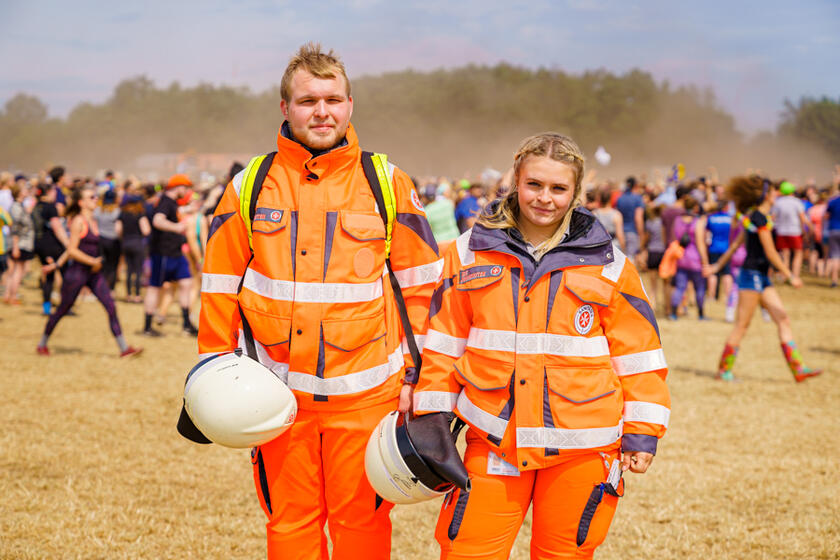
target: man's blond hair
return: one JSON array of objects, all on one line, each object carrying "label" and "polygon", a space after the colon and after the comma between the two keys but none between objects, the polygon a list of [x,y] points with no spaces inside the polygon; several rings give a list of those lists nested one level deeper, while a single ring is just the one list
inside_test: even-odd
[{"label": "man's blond hair", "polygon": [[330,79],[340,75],[345,79],[347,97],[350,97],[351,91],[350,82],[346,74],[345,68],[338,56],[332,49],[327,53],[322,52],[320,43],[309,42],[302,46],[291,59],[285,71],[281,81],[281,96],[287,103],[291,102],[291,82],[294,74],[299,68],[306,71],[317,78],[324,79]]}]

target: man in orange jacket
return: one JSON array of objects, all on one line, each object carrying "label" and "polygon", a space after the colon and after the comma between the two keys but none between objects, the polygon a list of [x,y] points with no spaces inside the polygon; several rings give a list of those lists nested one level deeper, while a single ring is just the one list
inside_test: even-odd
[{"label": "man in orange jacket", "polygon": [[[202,305],[198,343],[202,356],[248,346],[244,332],[253,333],[255,357],[287,383],[298,399],[299,413],[292,427],[277,439],[252,450],[255,486],[266,515],[269,559],[324,559],[329,558],[324,526],[328,521],[334,560],[390,558],[390,505],[376,495],[364,475],[364,450],[371,431],[388,411],[409,408],[409,386],[417,375],[403,333],[397,304],[385,268],[386,230],[361,164],[361,149],[350,121],[353,101],[343,65],[333,53],[322,53],[319,45],[304,45],[288,65],[281,82],[283,123],[277,138],[277,152],[259,193],[249,235],[239,207],[244,171],[233,178],[223,194],[210,227],[202,283]],[[400,285],[415,338],[420,343],[431,294],[442,268],[435,241],[409,176],[390,165],[396,201],[396,216],[393,224],[390,263]]]}]

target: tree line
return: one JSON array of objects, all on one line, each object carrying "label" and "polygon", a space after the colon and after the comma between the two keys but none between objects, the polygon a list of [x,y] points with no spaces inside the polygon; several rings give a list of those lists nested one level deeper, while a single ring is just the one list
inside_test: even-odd
[{"label": "tree line", "polygon": [[[747,140],[736,131],[734,117],[719,106],[712,91],[658,82],[648,73],[637,69],[620,75],[601,70],[574,75],[551,69],[530,69],[500,64],[423,72],[409,70],[353,79],[354,123],[366,149],[385,152],[410,174],[474,174],[485,166],[507,167],[519,138],[541,131],[556,130],[574,137],[588,155],[602,144],[612,153],[614,163],[604,174],[635,171],[682,162],[699,171],[712,165],[736,172],[746,167],[823,166],[840,153],[840,100],[803,98],[797,103],[786,101],[780,126]],[[144,75],[121,81],[103,104],[81,103],[65,118],[48,118],[48,107],[37,97],[22,93],[7,101],[0,116],[0,169],[33,171],[58,163],[85,174],[107,167],[131,171],[139,155],[154,153],[264,153],[272,150],[281,120],[279,84],[261,93],[244,88],[203,84],[184,88],[176,82],[161,88]]]}]

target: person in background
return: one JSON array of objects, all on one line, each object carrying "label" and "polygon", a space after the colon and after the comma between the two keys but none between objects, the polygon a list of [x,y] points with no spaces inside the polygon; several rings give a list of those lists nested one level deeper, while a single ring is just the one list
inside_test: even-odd
[{"label": "person in background", "polygon": [[126,268],[126,287],[127,301],[133,303],[141,303],[143,300],[140,294],[143,271],[143,263],[146,253],[146,239],[151,233],[151,225],[144,212],[143,201],[139,196],[128,194],[123,199],[119,216],[115,225],[115,230],[121,241],[122,252],[125,260]]},{"label": "person in background", "polygon": [[70,233],[66,250],[55,262],[46,264],[46,268],[56,268],[62,266],[69,260],[61,293],[61,302],[55,312],[50,315],[37,348],[38,355],[48,356],[51,354],[47,346],[48,340],[58,323],[67,314],[84,286],[88,287],[104,307],[108,315],[110,329],[117,342],[121,357],[137,356],[143,349],[129,346],[123,337],[114,302],[104,276],[101,272],[102,261],[96,223],[93,213],[98,204],[98,196],[93,188],[87,187],[73,193],[66,214],[70,227]]},{"label": "person in background", "polygon": [[663,205],[651,205],[646,210],[645,231],[643,246],[646,256],[647,277],[650,288],[648,292],[652,308],[657,309],[658,303],[667,313],[667,305],[664,301],[665,285],[664,281],[659,274],[659,267],[666,249],[664,241],[665,235],[661,216]]},{"label": "person in background", "polygon": [[836,185],[833,190],[834,196],[828,200],[823,218],[824,222],[824,239],[827,238],[827,244],[828,248],[827,255],[827,273],[830,278],[832,288],[838,287],[838,276],[840,276],[840,194],[838,194]]},{"label": "person in background", "polygon": [[727,194],[743,217],[742,221],[744,228],[726,252],[715,264],[704,267],[704,275],[716,274],[723,267],[742,244],[746,244],[746,257],[738,276],[739,298],[735,325],[727,338],[718,366],[718,379],[732,382],[734,364],[740,344],[759,304],[767,310],[777,327],[782,351],[792,375],[797,383],[820,374],[822,370],[810,368],[804,365],[801,355],[794,341],[790,318],[786,312],[781,300],[769,277],[769,267],[774,266],[796,288],[801,288],[802,282],[783,262],[774,245],[772,234],[773,224],[770,213],[778,191],[772,187],[771,181],[756,175],[733,177],[727,188]]},{"label": "person in background", "polygon": [[622,215],[623,223],[623,229],[625,241],[623,245],[625,254],[638,266],[642,264],[635,262],[641,248],[641,236],[644,231],[644,202],[642,197],[643,185],[631,176],[626,179],[626,187],[623,194],[616,200],[615,207]]},{"label": "person in background", "polygon": [[11,189],[14,201],[9,212],[12,222],[10,229],[10,238],[11,242],[9,254],[10,260],[10,267],[6,280],[4,301],[8,304],[16,305],[20,303],[18,291],[24,275],[27,263],[35,257],[35,228],[31,213],[23,203],[29,194],[29,186],[24,182],[13,183]]},{"label": "person in background", "polygon": [[803,228],[807,227],[809,231],[813,231],[813,225],[805,214],[805,208],[801,200],[795,196],[796,187],[788,181],[783,181],[779,187],[780,196],[776,199],[771,211],[775,227],[775,244],[786,266],[790,268],[796,278],[800,278],[803,259]]},{"label": "person in background", "polygon": [[116,224],[120,214],[120,209],[117,203],[117,192],[113,189],[105,190],[102,196],[102,204],[95,209],[94,215],[98,228],[103,260],[102,272],[111,291],[114,291],[117,280],[117,271],[121,254],[121,246]]},{"label": "person in background", "polygon": [[2,280],[2,284],[5,288],[5,276],[9,267],[9,261],[7,257],[7,248],[6,232],[9,231],[9,227],[12,223],[12,219],[8,211],[4,207],[0,206],[0,280]]},{"label": "person in background", "polygon": [[611,191],[608,189],[601,189],[599,195],[599,205],[592,213],[604,227],[607,232],[622,251],[626,248],[626,240],[622,213],[610,206]]},{"label": "person in background", "polygon": [[466,231],[472,227],[478,215],[483,207],[482,199],[484,195],[484,191],[483,186],[479,183],[470,184],[467,180],[462,180],[461,185],[464,190],[468,189],[469,194],[458,203],[455,210],[455,217],[460,233]]},{"label": "person in background", "polygon": [[[35,250],[42,265],[54,264],[64,251],[69,239],[56,206],[57,187],[53,184],[47,183],[39,183],[34,191],[38,201],[33,209],[32,213],[35,229]],[[41,280],[43,315],[50,315],[52,308],[51,300],[53,289],[57,281],[60,285],[62,272],[61,267],[49,267],[48,272],[42,271]]]},{"label": "person in background", "polygon": [[706,241],[706,217],[697,215],[699,204],[694,197],[688,196],[683,201],[686,212],[675,220],[673,226],[673,235],[685,249],[683,256],[677,261],[677,270],[674,282],[675,287],[670,298],[671,308],[669,317],[672,321],[677,319],[677,313],[690,280],[694,290],[699,319],[704,321],[704,302],[706,290],[706,283],[703,273],[704,267],[709,265]]},{"label": "person in background", "polygon": [[197,302],[200,295],[201,275],[207,236],[207,227],[204,214],[200,212],[201,198],[197,192],[189,192],[183,199],[178,201],[181,209],[180,213],[181,219],[185,224],[185,236],[186,242],[182,249],[190,265],[190,271],[193,278],[190,300],[190,309]]},{"label": "person in background", "polygon": [[675,220],[686,212],[684,202],[690,193],[690,189],[683,185],[678,185],[675,190],[675,201],[671,204],[662,209],[662,217],[663,225],[666,237],[665,242],[666,247],[670,245],[675,239],[673,233],[673,225]]},{"label": "person in background", "polygon": [[[727,210],[728,202],[720,202],[716,210],[707,216],[706,223],[706,228],[711,238],[708,249],[710,264],[713,264],[728,250],[731,230],[732,216]],[[717,300],[721,292],[728,296],[733,282],[729,262],[716,274],[708,277],[707,291]]]},{"label": "person in background", "polygon": [[55,203],[59,216],[64,216],[67,203],[67,195],[73,184],[73,180],[67,175],[64,167],[60,166],[54,166],[48,173],[51,182],[56,188],[56,198]]},{"label": "person in background", "polygon": [[816,199],[815,202],[807,212],[808,217],[813,225],[812,232],[809,239],[810,246],[809,259],[809,269],[810,273],[819,277],[824,277],[826,274],[826,263],[825,238],[824,234],[825,228],[824,216],[826,211],[828,197],[826,192],[819,192],[815,194]]},{"label": "person in background", "polygon": [[435,240],[439,243],[453,240],[457,238],[460,234],[454,215],[455,210],[454,205],[446,196],[438,196],[437,191],[437,186],[434,184],[427,184],[423,191],[423,203],[425,207],[426,217],[432,230]]},{"label": "person in background", "polygon": [[191,321],[189,308],[192,284],[189,264],[181,249],[185,242],[186,223],[180,221],[177,201],[185,196],[192,183],[186,175],[176,174],[170,178],[162,195],[154,210],[151,222],[152,229],[150,246],[151,276],[144,303],[145,317],[143,335],[156,337],[162,334],[152,327],[153,316],[158,307],[161,288],[166,282],[177,282],[178,296],[182,314],[182,328],[185,333],[196,337],[198,331]]}]

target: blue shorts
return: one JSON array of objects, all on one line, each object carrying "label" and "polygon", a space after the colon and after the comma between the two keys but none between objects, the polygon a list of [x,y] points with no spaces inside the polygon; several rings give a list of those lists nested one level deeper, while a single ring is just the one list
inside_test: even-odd
[{"label": "blue shorts", "polygon": [[767,288],[773,286],[767,274],[764,274],[759,271],[750,269],[742,268],[738,276],[737,283],[739,290],[748,290],[762,292]]},{"label": "blue shorts", "polygon": [[177,281],[191,277],[189,263],[184,255],[174,256],[164,256],[156,254],[150,254],[151,266],[151,273],[149,283],[150,286],[159,288],[166,282]]}]

